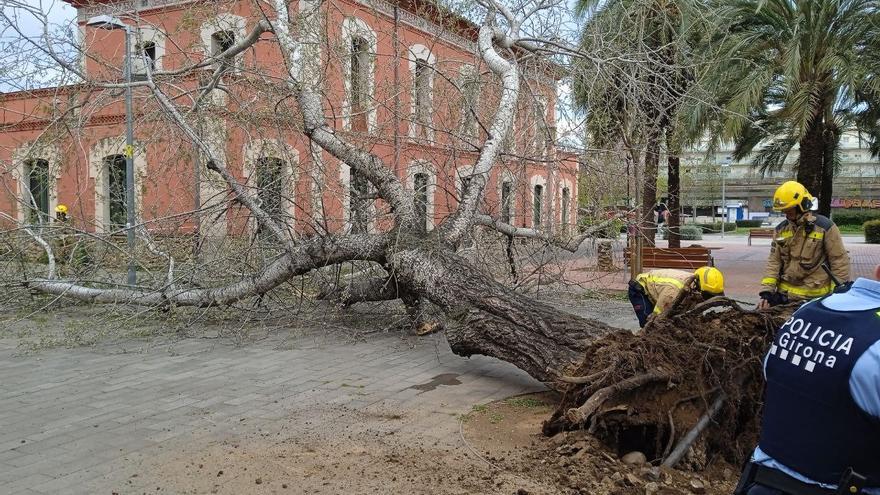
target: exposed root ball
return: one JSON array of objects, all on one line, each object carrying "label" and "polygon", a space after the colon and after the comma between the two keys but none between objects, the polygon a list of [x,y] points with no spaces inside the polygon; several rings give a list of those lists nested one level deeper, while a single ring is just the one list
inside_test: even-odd
[{"label": "exposed root ball", "polygon": [[639,335],[620,331],[598,340],[587,349],[580,367],[562,380],[568,383],[560,388],[564,393],[560,406],[544,426],[544,434],[554,434],[562,430],[586,428],[621,453],[637,449],[646,454],[649,460],[659,461],[665,458],[680,439],[722,394],[726,396],[720,409],[714,416],[714,423],[696,446],[689,462],[699,465],[709,456],[721,455],[731,462],[739,462],[754,447],[758,431],[762,394],[762,360],[777,328],[794,312],[795,304],[760,312],[743,309],[734,301],[721,297],[697,303],[688,295],[677,301],[665,316],[653,319]]}]

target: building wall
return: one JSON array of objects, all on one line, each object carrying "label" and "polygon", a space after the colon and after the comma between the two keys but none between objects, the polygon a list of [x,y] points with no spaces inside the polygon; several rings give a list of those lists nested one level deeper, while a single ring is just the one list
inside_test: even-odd
[{"label": "building wall", "polygon": [[[430,8],[409,5],[414,12],[400,11],[397,29],[384,2],[370,7],[350,0],[323,3],[321,15],[303,22],[299,29],[316,29],[320,44],[304,49],[304,75],[325,94],[324,109],[336,131],[381,157],[409,185],[415,172],[430,172],[432,223],[436,224],[456,208],[462,177],[469,175],[486,132],[479,130],[471,135],[463,128],[462,75],[480,67],[481,88],[475,107],[486,129],[499,94],[497,81],[473,55],[474,29],[458,20],[438,18]],[[288,186],[284,207],[291,227],[303,232],[345,229],[349,225],[350,177],[347,167],[325,152],[313,149],[301,131],[301,117],[284,84],[286,69],[273,34],[265,32],[258,43],[235,59],[233,72],[222,77],[223,89],[205,93],[208,108],[196,120],[202,137],[250,193],[256,193],[256,161],[265,154],[284,159]],[[52,198],[71,207],[71,215],[87,229],[106,230],[106,177],[100,160],[107,154],[119,153],[125,126],[122,96],[107,88],[68,87],[0,96],[0,159],[4,164],[0,210],[20,216],[23,195],[21,162],[53,150]],[[192,143],[161,109],[146,87],[134,89],[136,193],[140,218],[154,231],[190,231],[197,223],[192,213],[197,203],[212,210],[201,216],[202,227],[218,233],[241,232],[253,226],[238,206],[230,206],[227,187],[198,160]],[[535,115],[542,112],[549,123],[555,122],[555,80],[544,68],[527,68],[522,90],[536,88],[521,98],[508,155],[502,157],[486,191],[484,210],[498,215],[502,177],[513,182],[516,195],[513,224],[532,227],[535,180],[544,182],[542,217],[549,229],[560,223],[563,188],[569,188],[568,197],[577,198],[576,163],[549,146],[542,152],[538,132],[550,133],[552,125],[539,126]],[[238,40],[249,32],[260,17],[249,2],[198,2],[155,7],[162,0],[149,0],[138,13],[136,43],[154,42],[159,85],[175,103],[191,102],[214,69],[214,65],[182,75],[166,74],[202,62],[211,50],[211,32],[231,30]],[[107,81],[118,81],[125,52],[122,32],[85,27],[85,20],[95,14],[120,14],[131,8],[129,2],[80,6],[80,23],[87,54],[83,64],[88,76]],[[352,35],[363,36],[371,42],[369,71],[371,98],[364,127],[352,110],[348,73]],[[432,65],[430,111],[433,132],[414,132],[414,68],[419,57]],[[377,202],[372,229],[389,226],[386,204]],[[570,200],[568,221],[573,224],[578,201]],[[541,160],[527,161],[519,157],[537,155]],[[291,4],[309,8],[307,1]]]}]

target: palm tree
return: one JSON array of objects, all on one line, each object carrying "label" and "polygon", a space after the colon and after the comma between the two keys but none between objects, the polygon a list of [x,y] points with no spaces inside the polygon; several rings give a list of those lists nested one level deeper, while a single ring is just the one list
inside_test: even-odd
[{"label": "palm tree", "polygon": [[711,48],[716,50],[718,63],[709,76],[709,88],[716,96],[720,111],[713,138],[735,141],[734,157],[741,159],[751,155],[754,164],[762,173],[781,169],[795,145],[799,145],[799,156],[796,162],[797,180],[820,199],[819,213],[829,215],[839,139],[844,130],[856,128],[865,133],[871,142],[877,143],[877,110],[880,99],[880,84],[877,79],[880,42],[880,2],[876,0],[737,0],[719,5],[717,11],[725,27]]}]

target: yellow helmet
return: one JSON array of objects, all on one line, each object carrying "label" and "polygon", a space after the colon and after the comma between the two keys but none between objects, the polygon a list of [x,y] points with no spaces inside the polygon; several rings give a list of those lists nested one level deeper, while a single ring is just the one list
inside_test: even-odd
[{"label": "yellow helmet", "polygon": [[695,273],[701,291],[716,295],[723,294],[724,290],[724,281],[722,272],[716,268],[707,266],[696,269]]},{"label": "yellow helmet", "polygon": [[811,207],[814,199],[803,185],[795,181],[788,181],[777,188],[774,194],[772,209],[775,211],[781,211],[796,207],[802,212],[808,211]]},{"label": "yellow helmet", "polygon": [[67,213],[68,209],[66,205],[62,204],[58,204],[55,208],[55,212],[58,213]]}]

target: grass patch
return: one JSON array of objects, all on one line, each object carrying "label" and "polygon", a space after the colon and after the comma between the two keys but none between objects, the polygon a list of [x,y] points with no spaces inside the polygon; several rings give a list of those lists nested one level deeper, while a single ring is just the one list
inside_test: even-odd
[{"label": "grass patch", "polygon": [[504,417],[502,414],[498,413],[493,413],[489,415],[489,419],[490,423],[495,424],[499,423],[499,422],[503,421]]},{"label": "grass patch", "polygon": [[542,401],[533,397],[515,397],[503,401],[508,405],[515,408],[534,408],[543,407],[547,405]]}]

